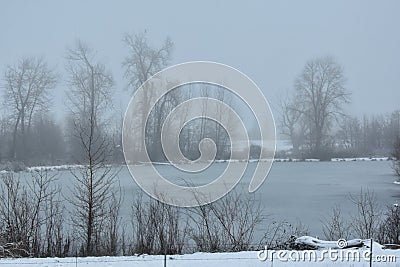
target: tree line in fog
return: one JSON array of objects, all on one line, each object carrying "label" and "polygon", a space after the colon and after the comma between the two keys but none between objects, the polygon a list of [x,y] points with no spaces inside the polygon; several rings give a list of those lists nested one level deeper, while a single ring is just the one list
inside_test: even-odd
[{"label": "tree line in fog", "polygon": [[[121,131],[123,116],[121,111],[117,112],[113,105],[116,88],[113,75],[108,67],[100,61],[93,48],[81,41],[78,41],[65,52],[65,73],[63,77],[41,57],[27,57],[16,60],[14,64],[7,65],[1,81],[2,111],[0,118],[0,160],[2,169],[22,169],[24,165],[41,165],[84,162],[84,148],[80,140],[83,131],[92,119],[95,135],[107,140],[110,156],[109,161],[116,163],[123,162],[121,146]],[[324,159],[337,156],[389,156],[398,137],[400,128],[400,111],[395,111],[391,114],[380,114],[359,118],[343,113],[351,98],[351,91],[346,88],[345,75],[342,66],[329,56],[310,60],[296,79],[292,90],[283,95],[278,102],[277,123],[279,133],[290,140],[293,148],[288,156],[304,158],[309,157]],[[150,46],[145,33],[138,34],[125,34],[123,38],[127,53],[121,65],[129,92],[133,94],[152,75],[168,65],[172,56],[173,42],[167,37],[159,47]],[[223,88],[210,88],[206,86],[186,90],[174,90],[158,101],[150,115],[146,128],[146,146],[152,160],[157,161],[165,160],[161,144],[161,126],[167,115],[175,106],[192,97],[200,96],[214,98],[235,105],[232,95],[227,94]],[[199,156],[198,144],[200,140],[206,137],[213,139],[217,146],[217,159],[229,158],[229,142],[227,134],[222,127],[213,121],[203,118],[188,124],[180,134],[179,145],[185,156],[194,159]],[[52,100],[54,89],[61,84],[66,86],[65,113],[62,121],[56,119],[53,113]],[[137,117],[144,119],[142,115],[146,113],[153,96],[149,91],[136,108]],[[260,149],[252,145],[252,157],[256,157]],[[139,151],[144,149],[138,146]]]},{"label": "tree line in fog", "polygon": [[292,90],[281,96],[279,100],[279,125],[280,133],[290,140],[292,147],[289,156],[301,158],[318,158],[322,160],[327,160],[333,157],[389,156],[393,155],[395,145],[398,141],[400,132],[400,110],[394,111],[390,114],[378,114],[370,116],[365,115],[361,118],[346,113],[345,109],[351,100],[351,91],[346,88],[345,74],[342,66],[333,57],[325,57],[311,60],[307,62],[303,70],[296,79]]},{"label": "tree line in fog", "polygon": [[[99,60],[93,48],[79,40],[65,52],[65,77],[61,75],[41,57],[27,57],[19,59],[13,64],[7,65],[2,80],[2,114],[0,118],[0,168],[18,170],[30,165],[56,165],[70,163],[85,163],[85,147],[82,142],[83,137],[92,134],[95,139],[107,142],[109,163],[122,163],[121,131],[123,118],[123,113],[114,108],[116,89],[114,78],[109,68]],[[128,51],[121,65],[121,70],[126,78],[127,90],[131,94],[155,73],[168,65],[172,54],[173,44],[169,38],[165,39],[161,46],[155,48],[149,44],[145,33],[124,35],[123,41]],[[153,108],[147,121],[146,134],[146,147],[151,159],[155,161],[165,160],[161,144],[161,126],[169,112],[178,104],[194,96],[210,97],[229,103],[229,98],[222,88],[211,88],[193,85],[181,90],[175,90],[159,100]],[[217,158],[229,158],[228,136],[221,126],[213,121],[205,119],[199,119],[185,127],[181,133],[179,145],[186,157],[194,159],[199,156],[198,144],[201,139],[208,137],[213,139],[217,145]],[[57,120],[53,114],[52,98],[56,87],[61,84],[67,87],[64,100],[66,111],[62,121]],[[135,108],[137,118],[145,120],[142,115],[148,111],[153,95],[147,91],[145,96]],[[144,147],[137,147],[137,151],[142,151]]]}]

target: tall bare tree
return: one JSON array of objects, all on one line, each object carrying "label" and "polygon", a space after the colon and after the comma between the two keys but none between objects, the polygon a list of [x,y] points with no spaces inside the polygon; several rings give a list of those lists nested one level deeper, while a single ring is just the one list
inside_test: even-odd
[{"label": "tall bare tree", "polygon": [[114,251],[104,251],[115,249],[115,231],[108,231],[115,228],[117,223],[114,212],[118,212],[120,201],[117,190],[116,176],[117,172],[109,164],[110,157],[112,152],[111,141],[107,136],[104,129],[104,117],[105,109],[111,102],[111,93],[113,82],[112,76],[106,70],[104,65],[95,62],[92,50],[82,43],[77,41],[76,48],[68,50],[68,57],[70,61],[68,67],[71,89],[69,96],[72,114],[72,119],[74,127],[74,135],[82,150],[81,164],[85,167],[77,171],[71,171],[76,180],[72,192],[73,197],[69,200],[74,208],[72,221],[84,243],[81,254],[86,255],[112,254]]},{"label": "tall bare tree", "polygon": [[297,153],[300,146],[304,138],[303,134],[304,130],[304,124],[301,120],[301,113],[297,107],[297,103],[296,99],[292,97],[288,93],[281,96],[279,100],[280,123],[281,129],[282,134],[283,134],[290,138],[293,148],[293,152]]},{"label": "tall bare tree", "polygon": [[[123,41],[129,51],[122,64],[125,70],[125,76],[128,80],[128,84],[133,92],[139,88],[146,80],[166,66],[169,62],[173,48],[173,44],[170,38],[166,38],[162,45],[158,48],[151,46],[147,39],[147,33],[145,32],[133,34],[124,34]],[[136,108],[141,117],[140,126],[145,125],[146,118],[145,117],[149,110],[149,104],[153,97],[153,92],[150,90],[145,90],[143,98],[141,101],[142,105]],[[145,151],[142,146],[137,149],[141,152]],[[140,140],[144,140],[144,136],[140,136]]]},{"label": "tall bare tree", "polygon": [[[13,122],[12,146],[11,151],[13,159],[22,159],[27,155],[26,151],[27,147],[26,140],[27,134],[30,130],[32,118],[35,112],[39,110],[48,108],[50,101],[50,90],[53,89],[56,83],[56,76],[53,70],[48,67],[46,62],[41,58],[23,58],[14,66],[7,66],[4,77],[5,84],[4,85],[5,104],[11,115]],[[21,137],[22,148],[20,152],[17,150],[18,138]]]},{"label": "tall bare tree", "polygon": [[344,86],[345,80],[342,67],[331,57],[324,57],[315,59],[308,62],[301,74],[297,79],[295,83],[296,95],[298,102],[297,110],[301,113],[303,118],[306,122],[311,148],[318,153],[323,145],[324,139],[334,120],[343,114],[343,105],[349,102],[349,94]]},{"label": "tall bare tree", "polygon": [[123,62],[123,66],[125,69],[125,75],[129,82],[129,85],[133,91],[140,87],[140,86],[154,74],[166,66],[170,60],[173,47],[173,44],[170,38],[166,38],[161,47],[157,48],[153,47],[148,43],[146,31],[144,32],[124,35],[123,40],[124,44],[128,47],[129,53]]},{"label": "tall bare tree", "polygon": [[106,70],[105,65],[95,61],[95,53],[90,47],[81,41],[77,41],[75,47],[68,50],[67,58],[69,61],[67,65],[67,70],[70,76],[69,79],[69,88],[68,97],[70,105],[69,106],[75,120],[80,120],[89,124],[87,119],[89,114],[96,131],[99,131],[101,126],[104,126],[105,121],[104,116],[107,110],[112,104],[112,92],[114,81],[110,72]]},{"label": "tall bare tree", "polygon": [[398,136],[394,142],[392,155],[393,157],[393,169],[396,175],[399,176],[400,176],[400,137]]},{"label": "tall bare tree", "polygon": [[357,208],[357,212],[352,216],[352,220],[351,225],[353,232],[357,234],[358,237],[364,239],[369,238],[373,238],[377,237],[378,233],[378,229],[382,219],[382,207],[379,206],[375,193],[369,190],[365,191],[361,190],[359,194],[349,196],[350,201],[354,203]]}]

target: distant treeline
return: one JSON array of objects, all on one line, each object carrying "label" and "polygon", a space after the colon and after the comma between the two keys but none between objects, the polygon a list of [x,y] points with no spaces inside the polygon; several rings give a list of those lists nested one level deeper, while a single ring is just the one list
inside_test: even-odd
[{"label": "distant treeline", "polygon": [[[96,58],[95,50],[79,40],[75,45],[67,49],[64,61],[66,76],[62,77],[42,57],[26,57],[19,59],[13,64],[7,65],[1,81],[2,112],[0,116],[0,169],[9,169],[18,170],[30,165],[51,165],[85,163],[85,147],[82,143],[82,137],[90,132],[107,143],[108,152],[107,163],[123,163],[121,133],[124,110],[117,111],[114,107],[116,88],[113,75],[107,67]],[[331,57],[323,57],[307,62],[301,74],[296,78],[293,91],[281,98],[278,119],[278,131],[288,137],[293,145],[293,149],[288,156],[327,159],[331,157],[352,156],[389,156],[400,133],[400,110],[388,115],[365,116],[361,119],[344,114],[344,106],[350,102],[350,93],[345,86],[345,81],[342,67]],[[161,133],[162,125],[169,113],[182,102],[195,97],[206,97],[219,100],[240,110],[240,102],[224,88],[204,84],[188,86],[171,91],[163,97],[152,107],[150,105],[154,99],[154,92],[148,92],[134,109],[138,125],[146,125],[145,134],[146,149],[152,161],[166,161],[161,142]],[[154,74],[169,64],[173,47],[172,41],[167,37],[159,47],[153,47],[148,44],[146,33],[124,35],[123,41],[127,50],[121,69],[126,79],[128,92],[133,94],[140,86]],[[217,150],[216,159],[226,159],[230,157],[230,144],[227,131],[216,122],[205,118],[200,118],[188,122],[177,137],[170,137],[178,140],[180,149],[187,158],[194,159],[200,157],[199,144],[202,139],[209,138],[215,142]],[[55,119],[51,105],[54,89],[61,84],[66,87],[65,107],[56,107],[68,110],[61,121]],[[252,158],[257,158],[262,148],[252,145],[250,153]],[[131,148],[140,154],[145,150],[139,141],[137,147]],[[152,109],[147,122],[143,120],[148,108]],[[184,121],[188,114],[185,110],[178,119]],[[139,126],[137,140],[143,139]],[[200,110],[205,114],[208,108],[205,104]]]},{"label": "distant treeline", "polygon": [[278,155],[282,157],[312,158],[316,157],[325,160],[337,157],[367,157],[382,156],[396,158],[395,151],[396,145],[399,139],[400,129],[400,110],[396,110],[390,114],[374,115],[369,116],[365,115],[361,118],[350,116],[343,117],[338,123],[336,129],[327,134],[324,142],[319,154],[314,153],[307,138],[306,134],[299,131],[294,136],[296,145],[289,151],[278,151]]},{"label": "distant treeline", "polygon": [[344,108],[351,100],[351,92],[346,88],[343,67],[330,57],[312,59],[307,62],[303,70],[295,80],[293,90],[282,96],[279,103],[279,131],[291,140],[293,147],[291,153],[296,157],[318,158],[322,160],[326,160],[332,157],[371,156],[388,156],[392,154],[396,142],[400,134],[400,111],[398,110],[389,115],[364,116],[361,120],[344,112]]}]

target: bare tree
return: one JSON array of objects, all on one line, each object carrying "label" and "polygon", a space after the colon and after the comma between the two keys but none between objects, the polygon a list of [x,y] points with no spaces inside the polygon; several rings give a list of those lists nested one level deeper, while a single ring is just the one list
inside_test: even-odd
[{"label": "bare tree", "polygon": [[[14,66],[7,66],[4,78],[5,83],[4,86],[5,104],[10,112],[13,122],[12,147],[12,157],[15,159],[23,159],[27,154],[27,148],[26,137],[30,130],[32,118],[35,112],[41,109],[47,109],[50,102],[49,91],[54,88],[56,81],[56,76],[53,70],[49,68],[44,60],[40,58],[23,58]],[[17,151],[18,137],[21,138],[22,147],[20,152]]]},{"label": "bare tree", "polygon": [[[136,34],[124,34],[123,41],[129,50],[129,53],[124,60],[122,64],[125,70],[125,76],[128,80],[128,84],[133,93],[147,80],[153,75],[167,65],[171,57],[173,46],[172,41],[168,38],[166,38],[163,44],[158,48],[153,47],[148,43],[146,31],[145,32]],[[148,112],[150,107],[149,103],[154,96],[152,90],[145,90],[143,97],[141,100],[141,106],[137,108],[138,116],[141,116],[140,126],[145,125],[146,120],[145,116]],[[137,149],[141,152],[145,151],[142,146]],[[144,136],[140,136],[140,140],[144,140]]]},{"label": "bare tree", "polygon": [[373,192],[369,191],[363,191],[362,189],[358,195],[350,195],[349,197],[351,202],[355,204],[357,208],[357,212],[352,217],[351,227],[356,234],[357,234],[359,238],[373,238],[377,237],[378,228],[381,222],[381,209],[378,205],[377,201],[376,196]]},{"label": "bare tree", "polygon": [[263,217],[260,203],[257,203],[253,196],[244,196],[240,193],[236,191],[232,191],[223,198],[211,205],[211,209],[222,228],[224,233],[228,238],[230,246],[226,249],[230,251],[241,251],[251,249],[251,244],[254,243],[254,232],[258,226],[262,223]]},{"label": "bare tree", "polygon": [[163,96],[156,104],[151,112],[147,122],[146,137],[146,146],[148,150],[152,161],[161,161],[165,160],[162,147],[161,140],[161,132],[163,124],[167,116],[172,110],[173,108],[177,106],[181,99],[179,91],[173,90]]},{"label": "bare tree", "polygon": [[[399,135],[400,127],[400,112],[397,110],[389,114],[383,115],[363,116],[362,121],[355,117],[345,116],[339,125],[340,128],[336,134],[335,144],[338,150],[347,157],[354,157],[360,155],[364,156],[385,155],[391,154],[392,158],[396,159],[396,148],[398,145],[397,139]],[[398,162],[394,160],[394,170],[396,171],[395,166]]]},{"label": "bare tree", "polygon": [[336,207],[333,207],[331,216],[324,221],[323,224],[323,233],[326,239],[329,240],[338,240],[341,238],[349,239],[350,235],[350,226],[344,218],[341,212],[341,208],[338,206],[334,206]]},{"label": "bare tree", "polygon": [[379,227],[378,240],[381,244],[400,244],[400,210],[397,204],[394,206],[388,207],[386,213],[385,212],[385,217]]},{"label": "bare tree", "polygon": [[386,139],[386,143],[390,148],[393,144],[393,140],[394,141],[399,138],[400,130],[400,110],[395,110],[388,116],[387,123],[387,127],[385,135]]},{"label": "bare tree", "polygon": [[[89,126],[91,120],[95,131],[99,132],[106,122],[105,118],[105,114],[112,106],[112,97],[114,81],[111,73],[106,69],[105,65],[95,61],[95,54],[89,46],[78,40],[74,48],[68,49],[67,54],[68,63],[66,67],[69,74],[68,84],[70,89],[68,93],[69,107],[75,121],[80,121],[81,124],[85,123]],[[89,114],[90,120],[87,119]]]},{"label": "bare tree", "polygon": [[[60,200],[58,197],[59,188],[54,183],[56,176],[44,171],[32,173],[32,180],[28,179],[21,181],[21,178],[15,176],[11,173],[3,176],[1,180],[0,213],[1,221],[5,223],[5,234],[3,237],[8,244],[14,244],[12,247],[20,249],[36,257],[46,255],[56,255],[44,248],[50,248],[54,243],[58,243],[62,244],[63,240],[61,235],[49,237],[49,234],[53,234],[55,229],[54,227],[56,221],[62,220],[62,210],[60,207]],[[23,255],[28,256],[25,252]]]},{"label": "bare tree", "polygon": [[64,211],[65,207],[62,202],[61,193],[57,193],[56,198],[51,198],[44,204],[45,218],[45,222],[44,240],[43,244],[41,248],[42,254],[48,257],[64,257],[69,256],[69,249],[70,243],[66,228],[64,223],[65,215]]},{"label": "bare tree", "polygon": [[[254,249],[253,245],[255,242],[255,230],[260,226],[264,219],[262,212],[261,206],[253,196],[245,196],[238,191],[233,191],[218,201],[205,205],[190,209],[189,211],[190,223],[192,225],[191,236],[199,251],[207,251],[211,252],[222,251],[240,251]],[[199,200],[206,196],[194,196]]]},{"label": "bare tree", "polygon": [[155,48],[149,45],[146,32],[134,34],[124,34],[123,41],[129,50],[129,55],[123,60],[123,66],[125,69],[125,75],[129,82],[129,86],[134,90],[138,88],[155,73],[159,71],[168,64],[172,53],[173,44],[170,38],[166,38],[163,44],[160,48]]},{"label": "bare tree", "polygon": [[294,153],[297,153],[302,142],[302,137],[303,129],[300,127],[304,124],[301,123],[301,114],[302,114],[298,108],[298,105],[295,100],[290,97],[289,94],[284,94],[286,95],[281,96],[279,100],[280,121],[282,134],[283,134],[289,137],[292,143]]},{"label": "bare tree", "polygon": [[[218,123],[214,121],[209,121],[213,127],[211,130],[215,142],[217,147],[217,152],[216,159],[225,159],[229,157],[228,147],[229,143],[229,138],[223,127]],[[233,103],[232,95],[227,93],[226,89],[222,87],[218,87],[213,90],[215,93],[215,99],[216,99],[230,106],[234,106]],[[220,106],[217,106],[218,121],[222,121],[222,118],[228,115],[223,113]],[[228,117],[229,127],[231,129],[233,129],[233,119],[230,117]]]},{"label": "bare tree", "polygon": [[0,120],[0,161],[1,163],[2,159],[6,158],[9,156],[7,152],[7,151],[11,151],[10,146],[12,142],[11,133],[12,126],[13,124],[11,119],[9,115],[5,113],[1,115]]},{"label": "bare tree", "polygon": [[[227,159],[230,155],[230,150],[229,137],[225,129],[217,122],[205,117],[210,107],[208,99],[212,100],[216,99],[232,107],[238,104],[233,97],[232,93],[224,88],[218,86],[202,83],[197,84],[192,84],[181,87],[179,92],[180,96],[176,99],[184,101],[196,97],[202,97],[207,101],[201,101],[201,105],[196,103],[190,106],[190,108],[202,114],[201,118],[198,118],[187,123],[184,127],[180,137],[179,144],[187,157],[191,159],[197,159],[200,155],[198,147],[200,141],[206,138],[212,139],[216,145],[216,159]],[[217,121],[221,121],[223,117],[227,121],[229,129],[235,129],[234,125],[235,121],[229,116],[222,111],[221,106],[216,106],[215,111]],[[185,122],[189,113],[189,108],[181,112],[179,120]]]},{"label": "bare tree", "polygon": [[136,198],[132,207],[132,214],[135,245],[134,246],[134,252],[142,254],[144,253],[149,254],[178,254],[183,253],[183,249],[185,244],[189,227],[187,221],[181,208],[173,206],[148,198],[143,198],[143,193],[139,193]]},{"label": "bare tree", "polygon": [[340,141],[340,143],[339,143],[344,149],[352,151],[354,153],[360,152],[361,151],[362,129],[361,124],[358,118],[346,116],[343,119],[339,126],[340,126],[340,129],[337,135]]},{"label": "bare tree", "polygon": [[296,81],[295,86],[296,92],[295,96],[298,101],[297,111],[300,112],[307,125],[308,132],[311,149],[318,153],[321,149],[325,138],[334,120],[343,114],[343,104],[349,103],[349,94],[344,86],[345,80],[342,67],[331,57],[313,59],[307,63],[303,71]]},{"label": "bare tree", "polygon": [[[116,181],[117,171],[108,163],[112,152],[111,142],[103,129],[105,107],[111,102],[110,95],[113,83],[110,75],[102,64],[95,63],[90,49],[79,41],[75,48],[68,51],[70,80],[72,91],[70,95],[74,135],[79,143],[83,153],[81,163],[85,167],[77,171],[71,171],[76,180],[72,190],[73,197],[68,199],[74,208],[72,219],[73,224],[79,232],[80,237],[84,244],[82,251],[82,255],[96,255],[108,253],[115,253],[115,241],[116,215],[109,210],[118,211],[119,204],[118,197],[118,185]],[[112,229],[106,229],[107,222]],[[113,251],[105,251],[105,247],[106,247]]]},{"label": "bare tree", "polygon": [[393,150],[392,155],[394,159],[393,162],[393,168],[397,176],[400,176],[400,137],[398,136],[395,140],[393,147]]},{"label": "bare tree", "polygon": [[[224,231],[216,219],[212,211],[212,203],[206,205],[202,205],[188,210],[188,215],[190,219],[191,223],[190,234],[190,238],[195,242],[196,246],[196,250],[206,252],[212,252],[223,251],[225,247],[228,242],[227,238],[222,231]],[[196,195],[196,199],[200,202],[200,197],[205,197]]]}]

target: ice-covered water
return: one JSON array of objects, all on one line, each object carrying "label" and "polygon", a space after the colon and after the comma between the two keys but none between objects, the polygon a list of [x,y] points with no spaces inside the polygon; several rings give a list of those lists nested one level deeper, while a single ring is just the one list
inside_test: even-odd
[{"label": "ice-covered water", "polygon": [[[349,194],[360,194],[360,189],[374,191],[379,203],[382,207],[400,202],[400,186],[393,183],[396,179],[391,168],[391,161],[353,161],[351,162],[275,162],[268,177],[262,186],[255,192],[256,196],[261,202],[266,214],[279,219],[285,219],[294,224],[299,221],[308,226],[312,235],[321,235],[322,230],[321,221],[330,214],[332,207],[336,204],[340,205],[345,216],[355,212],[355,207],[349,200]],[[204,173],[193,176],[187,173],[178,172],[168,165],[160,165],[156,168],[174,182],[180,183],[187,178],[193,183],[204,184],[209,182],[226,168],[226,163],[218,163],[207,169]],[[124,193],[124,201],[121,211],[124,218],[129,219],[133,197],[138,191],[138,187],[130,175],[127,168],[122,168],[118,175],[119,180]],[[59,178],[65,194],[68,194],[68,188],[71,184],[72,176],[69,171],[59,171]],[[247,189],[251,173],[256,163],[249,163],[248,169],[237,187]],[[150,168],[148,165],[140,168]]]}]

